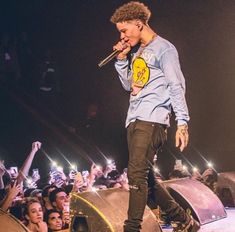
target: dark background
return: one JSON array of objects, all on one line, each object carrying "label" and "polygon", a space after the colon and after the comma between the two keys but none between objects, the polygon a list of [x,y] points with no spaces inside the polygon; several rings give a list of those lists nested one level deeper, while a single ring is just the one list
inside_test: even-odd
[{"label": "dark background", "polygon": [[[120,169],[127,165],[127,151],[126,147],[124,123],[128,106],[128,94],[122,89],[113,66],[111,63],[99,70],[97,64],[101,59],[112,51],[112,46],[119,40],[119,34],[109,20],[115,8],[128,1],[108,0],[22,0],[20,1],[1,1],[0,8],[0,33],[9,33],[14,37],[23,31],[27,32],[34,54],[39,57],[42,51],[49,48],[54,52],[60,71],[61,93],[59,107],[61,113],[48,116],[45,112],[49,109],[37,100],[27,106],[27,102],[31,100],[31,95],[23,94],[18,89],[17,94],[1,89],[0,155],[8,165],[21,165],[33,141],[38,140],[42,141],[44,150],[53,158],[63,161],[62,152],[69,160],[78,162],[82,168],[88,167],[91,161],[88,156],[97,162],[103,162],[103,152],[106,156],[115,158]],[[186,96],[191,118],[190,125],[190,143],[183,155],[174,148],[174,119],[172,119],[172,126],[169,132],[168,141],[159,155],[159,167],[165,174],[172,170],[175,158],[180,159],[187,158],[192,164],[196,164],[202,171],[205,167],[205,162],[201,156],[213,162],[217,171],[234,171],[235,159],[235,68],[235,0],[154,0],[142,2],[147,4],[153,13],[149,24],[158,34],[172,42],[178,49],[182,69],[185,76],[187,87]],[[74,124],[84,113],[88,104],[95,101],[100,105],[100,117],[110,139],[107,147],[104,140],[102,146],[92,152],[92,145],[69,132],[68,127]],[[36,158],[33,165],[42,168],[46,168],[49,162],[45,155],[41,152]]]}]

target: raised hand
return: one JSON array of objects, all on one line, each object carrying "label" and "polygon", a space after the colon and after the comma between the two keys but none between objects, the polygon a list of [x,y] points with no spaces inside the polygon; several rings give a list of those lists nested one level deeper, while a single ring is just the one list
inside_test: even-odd
[{"label": "raised hand", "polygon": [[40,149],[42,144],[40,143],[42,142],[37,141],[35,142],[33,142],[32,145],[32,152],[36,152],[35,153]]}]

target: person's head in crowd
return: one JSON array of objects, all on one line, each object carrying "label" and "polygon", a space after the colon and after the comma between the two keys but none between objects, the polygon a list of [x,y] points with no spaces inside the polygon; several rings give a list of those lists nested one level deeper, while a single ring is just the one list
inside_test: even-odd
[{"label": "person's head in crowd", "polygon": [[34,188],[28,188],[24,190],[24,197],[27,197],[25,198],[30,197],[30,194],[36,189]]},{"label": "person's head in crowd", "polygon": [[183,165],[182,160],[177,160],[179,159],[175,160],[175,163],[173,171],[170,172],[168,176],[169,176],[169,179],[176,179],[180,178],[191,177],[190,171],[189,173],[187,166]]},{"label": "person's head in crowd", "polygon": [[108,161],[104,166],[103,169],[103,173],[105,177],[109,176],[109,178],[113,179],[113,180],[118,178],[120,175],[117,169],[115,161],[111,160],[112,161]]},{"label": "person's head in crowd", "polygon": [[218,175],[216,171],[212,168],[209,168],[205,170],[202,175],[203,180],[208,182],[208,183],[217,181],[218,179]]},{"label": "person's head in crowd", "polygon": [[54,189],[51,193],[50,192],[49,199],[53,207],[60,211],[62,211],[64,207],[64,206],[69,200],[69,198],[67,194],[63,188],[58,188]]},{"label": "person's head in crowd", "polygon": [[50,209],[52,210],[49,210],[45,213],[44,218],[44,219],[48,226],[48,232],[60,231],[61,230],[63,225],[62,218],[62,213],[59,211],[55,209]]},{"label": "person's head in crowd", "polygon": [[40,189],[35,189],[30,193],[30,197],[35,198],[39,200],[41,203],[42,197],[42,190]]},{"label": "person's head in crowd", "polygon": [[64,188],[65,191],[68,196],[72,191],[73,189],[73,184],[67,184]]},{"label": "person's head in crowd", "polygon": [[209,187],[212,191],[215,191],[217,180],[218,182],[218,175],[216,171],[212,168],[209,168],[205,170],[202,175],[202,179],[203,183]]},{"label": "person's head in crowd", "polygon": [[169,173],[169,179],[175,179],[188,177],[191,175],[187,172],[182,171],[184,170],[173,170],[173,171]]},{"label": "person's head in crowd", "polygon": [[42,192],[42,196],[43,206],[46,207],[44,208],[48,210],[53,208],[53,207],[49,199],[49,196],[51,192],[55,189],[56,189],[56,187],[52,185],[47,185],[43,188]]},{"label": "person's head in crowd", "polygon": [[11,176],[9,172],[7,170],[2,177],[4,185],[5,186],[6,186],[10,185],[13,181],[11,178]]},{"label": "person's head in crowd", "polygon": [[90,176],[92,176],[96,178],[102,177],[103,175],[103,167],[100,166],[95,164],[94,162],[91,166],[90,172]]},{"label": "person's head in crowd", "polygon": [[12,184],[12,181],[9,173],[7,172],[9,171],[5,171],[3,175],[2,174],[2,179],[4,187],[3,189],[0,189],[0,201],[4,199],[8,191],[8,190]]},{"label": "person's head in crowd", "polygon": [[15,180],[17,177],[19,173],[18,172],[18,167],[10,167],[8,171],[8,173],[9,173],[12,180]]},{"label": "person's head in crowd", "polygon": [[30,231],[37,231],[37,229],[39,226],[39,225],[43,223],[43,212],[42,207],[39,201],[35,199],[30,199],[26,204],[23,214],[26,221],[26,225],[28,229],[29,228]]}]

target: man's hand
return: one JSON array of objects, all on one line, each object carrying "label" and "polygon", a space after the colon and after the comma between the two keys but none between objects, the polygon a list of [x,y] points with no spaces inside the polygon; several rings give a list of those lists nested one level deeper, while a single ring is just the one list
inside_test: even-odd
[{"label": "man's hand", "polygon": [[189,127],[185,124],[183,125],[179,125],[177,129],[175,138],[176,146],[177,147],[179,147],[181,152],[183,151],[185,147],[187,147],[189,139],[188,128]]},{"label": "man's hand", "polygon": [[33,142],[32,145],[32,152],[36,153],[41,147],[42,143],[41,145],[41,142],[35,141],[37,142]]},{"label": "man's hand", "polygon": [[13,185],[14,186],[10,186],[8,190],[7,196],[13,201],[17,195],[21,192],[22,188],[22,187],[19,183],[18,185],[16,180]]},{"label": "man's hand", "polygon": [[131,48],[130,44],[127,43],[123,40],[119,41],[116,45],[113,46],[113,50],[117,50],[121,52],[117,55],[117,59],[118,59],[122,60],[127,58],[127,54],[130,52]]}]

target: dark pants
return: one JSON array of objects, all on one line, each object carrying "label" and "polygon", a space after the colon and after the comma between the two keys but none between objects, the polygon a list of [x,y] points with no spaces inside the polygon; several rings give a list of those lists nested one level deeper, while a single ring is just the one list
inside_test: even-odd
[{"label": "dark pants", "polygon": [[184,222],[186,219],[186,215],[184,211],[174,200],[163,186],[154,178],[153,161],[154,156],[166,140],[166,132],[164,126],[157,123],[154,123],[137,120],[130,124],[127,129],[127,134],[129,154],[128,173],[128,177],[130,189],[130,193],[128,214],[128,218],[124,224],[124,232],[135,232],[140,231],[144,210],[147,203],[149,190],[151,191],[151,195],[154,201],[160,206],[162,210],[166,212],[169,219]]}]

